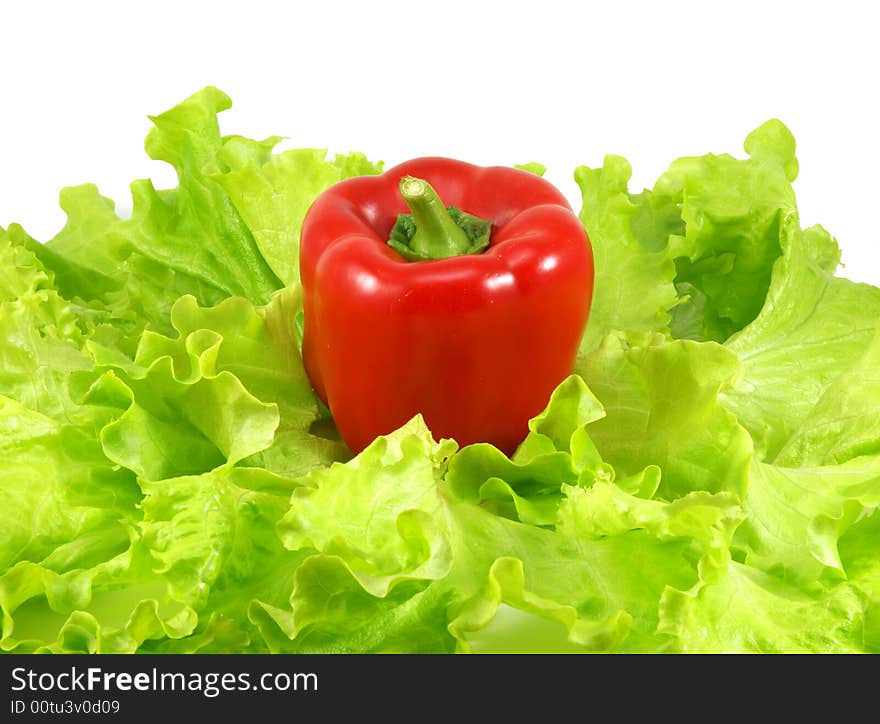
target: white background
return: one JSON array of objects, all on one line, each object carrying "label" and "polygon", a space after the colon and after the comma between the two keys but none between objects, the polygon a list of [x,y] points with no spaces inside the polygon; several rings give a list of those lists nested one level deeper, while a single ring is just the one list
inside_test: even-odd
[{"label": "white background", "polygon": [[124,210],[129,207],[128,182],[149,175],[164,187],[175,184],[170,169],[145,157],[142,144],[149,125],[146,114],[161,112],[208,83],[231,94],[235,107],[221,116],[221,130],[259,137],[275,134],[290,136],[289,146],[329,147],[333,151],[359,150],[390,165],[418,155],[448,155],[483,164],[543,161],[548,177],[580,208],[572,173],[577,164],[600,165],[606,152],[624,154],[634,166],[633,191],[650,185],[674,157],[715,151],[741,155],[744,135],[769,117],[780,117],[797,136],[801,174],[795,185],[803,224],[821,222],[841,240],[848,277],[880,285],[880,226],[877,222],[880,191],[880,115],[877,104],[880,61],[872,3],[740,2],[725,4],[669,1],[649,3],[499,2],[410,0],[403,2],[242,3],[147,0],[143,2],[4,2],[0,7],[0,226],[19,220],[36,238],[49,239],[65,222],[56,200],[60,187],[92,180]]}]

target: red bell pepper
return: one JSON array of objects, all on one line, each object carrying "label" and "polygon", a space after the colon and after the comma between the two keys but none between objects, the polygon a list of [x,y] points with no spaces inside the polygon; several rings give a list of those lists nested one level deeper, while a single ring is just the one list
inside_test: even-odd
[{"label": "red bell pepper", "polygon": [[[562,194],[548,182],[530,172],[504,167],[481,167],[445,158],[420,158],[399,165],[378,176],[357,177],[338,183],[319,196],[308,212],[302,228],[300,269],[304,295],[303,356],[306,370],[319,397],[327,404],[343,439],[354,453],[421,413],[436,438],[453,437],[461,444],[488,441],[510,454],[526,435],[528,420],[544,408],[553,389],[570,373],[587,318],[593,289],[593,259],[586,232]],[[453,205],[445,209],[439,198]]]}]

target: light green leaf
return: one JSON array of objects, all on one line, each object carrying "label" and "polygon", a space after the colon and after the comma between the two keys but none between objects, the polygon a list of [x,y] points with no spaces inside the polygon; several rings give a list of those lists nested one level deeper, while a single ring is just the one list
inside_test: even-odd
[{"label": "light green leaf", "polygon": [[[880,410],[880,398],[876,393],[877,323],[880,318],[880,289],[831,276],[839,258],[838,246],[821,226],[799,231],[796,218],[790,217],[783,228],[784,256],[775,264],[771,287],[762,311],[755,321],[725,344],[741,359],[742,371],[734,386],[723,393],[724,407],[734,412],[751,434],[762,459],[788,466],[824,464],[871,452],[870,424]],[[848,435],[840,435],[849,418],[854,422]],[[813,445],[830,451],[824,455],[812,452]],[[838,453],[829,453],[833,446],[841,447]],[[854,441],[866,433],[864,442]]]},{"label": "light green leaf", "polygon": [[216,174],[212,177],[225,191],[251,232],[261,253],[278,278],[285,284],[298,283],[299,242],[303,218],[316,197],[328,187],[348,177],[380,173],[383,164],[374,164],[358,153],[328,159],[326,149],[296,149],[269,157],[257,146],[248,149],[243,145],[246,139],[230,138],[225,141],[222,155],[231,168],[228,172]]},{"label": "light green leaf", "polygon": [[745,563],[809,589],[822,581],[826,583],[841,580],[846,574],[838,552],[838,540],[854,522],[871,514],[880,504],[880,456],[854,458],[840,465],[786,468],[753,460],[748,491],[743,504],[749,517],[737,532],[736,544],[746,551]]},{"label": "light green leaf", "polygon": [[774,261],[780,256],[779,230],[786,217],[797,210],[791,183],[797,175],[794,138],[782,123],[774,118],[755,130],[746,138],[745,147],[751,158],[739,160],[725,154],[677,159],[654,187],[654,197],[663,197],[679,209],[685,230],[669,237],[669,252],[676,264],[676,287],[685,302],[673,309],[672,328],[678,337],[686,334],[697,339],[722,342],[758,316],[768,290]]},{"label": "light green leaf", "polygon": [[607,156],[602,169],[593,169],[583,166],[576,170],[575,177],[583,196],[583,206],[580,215],[592,246],[595,268],[595,284],[586,332],[579,351],[582,356],[594,349],[605,335],[614,330],[653,332],[667,330],[670,318],[669,311],[676,302],[676,291],[674,285],[675,267],[666,249],[666,234],[657,231],[653,223],[642,233],[636,233],[646,222],[642,212],[650,197],[647,192],[640,197],[631,196],[627,188],[633,171],[626,160],[617,156]]},{"label": "light green leaf", "polygon": [[672,650],[689,653],[852,653],[860,651],[863,633],[862,608],[857,595],[850,588],[842,587],[831,593],[812,596],[758,570],[733,562],[723,578],[694,592],[668,590],[661,605],[660,631],[676,637]]},{"label": "light green leaf", "polygon": [[738,373],[738,361],[731,352],[712,342],[701,343],[688,340],[666,341],[662,338],[626,338],[620,335],[608,335],[602,344],[581,362],[579,368],[588,384],[605,409],[607,416],[590,426],[590,434],[603,458],[614,466],[621,478],[633,475],[651,465],[659,466],[664,473],[657,494],[668,499],[679,497],[691,491],[730,491],[741,496],[745,493],[752,450],[751,438],[735,417],[721,406],[718,394],[729,386]]}]

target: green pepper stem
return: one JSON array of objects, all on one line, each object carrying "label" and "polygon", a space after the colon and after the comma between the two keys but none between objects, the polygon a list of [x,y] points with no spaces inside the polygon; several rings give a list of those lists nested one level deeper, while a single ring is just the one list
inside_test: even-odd
[{"label": "green pepper stem", "polygon": [[414,252],[428,258],[441,259],[468,253],[472,243],[465,231],[456,223],[434,189],[425,180],[410,176],[405,176],[400,181],[399,187],[400,193],[410,210],[416,229],[409,245]]}]

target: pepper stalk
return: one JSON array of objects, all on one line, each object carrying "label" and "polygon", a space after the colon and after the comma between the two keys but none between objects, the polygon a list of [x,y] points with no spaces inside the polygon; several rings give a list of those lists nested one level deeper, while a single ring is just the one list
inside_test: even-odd
[{"label": "pepper stalk", "polygon": [[445,207],[439,196],[426,180],[406,175],[399,182],[399,191],[412,214],[400,214],[390,234],[388,244],[409,261],[425,261],[442,259],[462,255],[480,253],[489,246],[492,222],[464,212],[453,206]]}]

